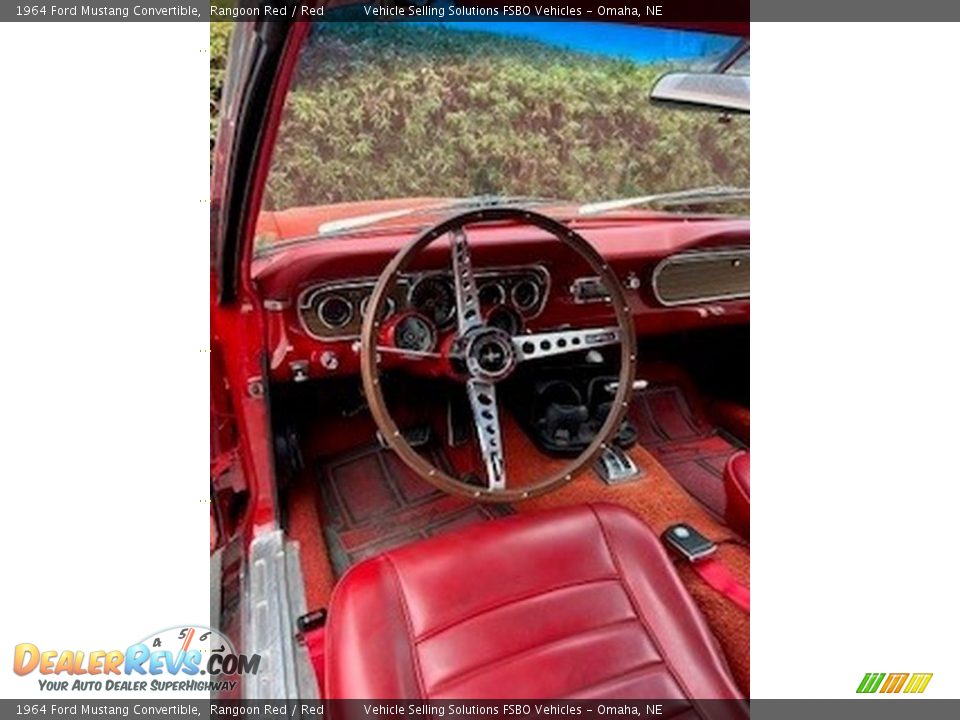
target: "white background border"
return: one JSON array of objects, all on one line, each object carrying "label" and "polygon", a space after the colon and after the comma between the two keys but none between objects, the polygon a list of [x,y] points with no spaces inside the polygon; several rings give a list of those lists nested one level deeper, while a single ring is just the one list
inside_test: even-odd
[{"label": "white background border", "polygon": [[12,673],[13,648],[26,641],[46,650],[121,650],[154,631],[181,623],[209,624],[209,235],[209,33],[205,23],[123,23],[0,24],[0,124],[0,203],[3,207],[0,286],[2,395],[0,399],[3,560],[2,621],[0,625],[0,694],[9,697],[40,697],[36,673],[23,679]]}]

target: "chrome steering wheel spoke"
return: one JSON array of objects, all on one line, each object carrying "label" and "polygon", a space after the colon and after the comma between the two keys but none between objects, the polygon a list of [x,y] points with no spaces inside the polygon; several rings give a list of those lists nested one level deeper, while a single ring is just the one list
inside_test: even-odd
[{"label": "chrome steering wheel spoke", "polygon": [[517,335],[512,338],[518,361],[525,361],[618,344],[621,340],[620,329],[615,326],[598,328],[574,329],[560,331]]},{"label": "chrome steering wheel spoke", "polygon": [[466,234],[462,227],[450,232],[453,278],[457,311],[457,326],[458,334],[462,336],[472,329],[482,325],[482,319],[477,285],[474,277],[471,258]]},{"label": "chrome steering wheel spoke", "polygon": [[469,379],[467,383],[467,391],[473,416],[475,429],[481,453],[486,469],[488,489],[493,491],[506,489],[503,447],[499,419],[499,413],[494,383],[479,379]]}]

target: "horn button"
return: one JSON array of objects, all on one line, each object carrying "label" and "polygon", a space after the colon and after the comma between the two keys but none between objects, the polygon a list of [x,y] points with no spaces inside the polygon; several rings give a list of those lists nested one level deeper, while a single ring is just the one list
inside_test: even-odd
[{"label": "horn button", "polygon": [[464,337],[464,356],[468,373],[473,377],[495,382],[506,378],[515,369],[517,358],[511,336],[503,330],[495,327],[481,327]]}]

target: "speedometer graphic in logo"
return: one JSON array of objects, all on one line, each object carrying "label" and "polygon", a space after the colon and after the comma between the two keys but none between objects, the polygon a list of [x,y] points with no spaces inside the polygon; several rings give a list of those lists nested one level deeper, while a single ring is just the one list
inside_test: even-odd
[{"label": "speedometer graphic in logo", "polygon": [[136,655],[133,662],[147,667],[148,672],[155,673],[159,670],[176,674],[197,675],[229,675],[248,672],[256,673],[259,662],[259,656],[248,657],[238,653],[228,637],[216,629],[201,625],[190,624],[166,628],[150,634],[134,645]]}]

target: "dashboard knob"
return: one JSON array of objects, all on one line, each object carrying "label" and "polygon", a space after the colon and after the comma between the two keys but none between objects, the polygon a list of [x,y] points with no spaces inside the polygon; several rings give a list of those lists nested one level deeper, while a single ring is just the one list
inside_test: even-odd
[{"label": "dashboard knob", "polygon": [[307,361],[298,361],[290,363],[290,366],[293,382],[303,382],[309,379],[309,365]]},{"label": "dashboard knob", "polygon": [[323,368],[330,371],[336,370],[339,366],[339,359],[336,353],[328,350],[323,352],[320,357],[320,363]]}]

